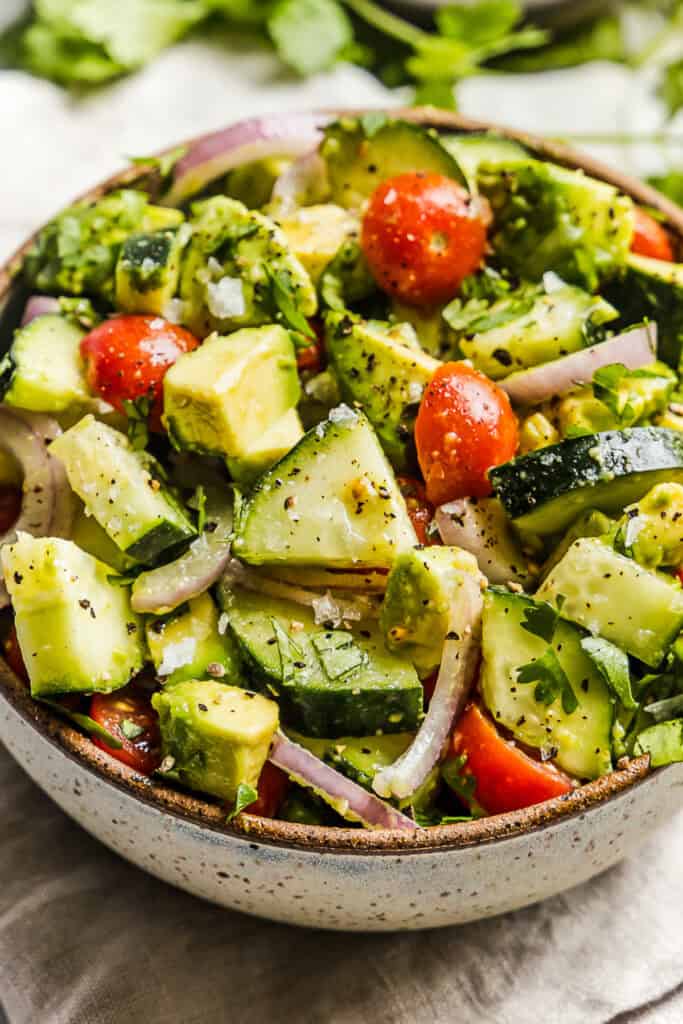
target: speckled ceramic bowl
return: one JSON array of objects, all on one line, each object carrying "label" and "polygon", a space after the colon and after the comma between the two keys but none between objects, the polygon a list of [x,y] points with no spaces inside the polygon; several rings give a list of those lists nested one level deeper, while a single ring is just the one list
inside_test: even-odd
[{"label": "speckled ceramic bowl", "polygon": [[[98,749],[85,737],[31,699],[23,686],[0,660],[0,739],[33,780],[84,828],[122,856],[160,878],[220,905],[294,924],[346,930],[416,929],[466,922],[528,905],[585,881],[636,850],[642,839],[683,805],[683,764],[650,772],[646,757],[622,765],[614,773],[564,796],[523,811],[406,834],[304,826],[243,815],[229,826],[219,806],[141,776]],[[564,148],[511,132],[502,132],[540,153],[567,166],[577,167],[614,184],[638,201],[658,209],[683,243],[683,211],[647,187]],[[0,273],[0,352],[25,300],[11,276],[27,246],[23,247]],[[490,127],[432,109],[401,112],[415,121],[449,129],[472,131]],[[140,171],[133,168],[89,192],[90,198],[141,179]]]}]

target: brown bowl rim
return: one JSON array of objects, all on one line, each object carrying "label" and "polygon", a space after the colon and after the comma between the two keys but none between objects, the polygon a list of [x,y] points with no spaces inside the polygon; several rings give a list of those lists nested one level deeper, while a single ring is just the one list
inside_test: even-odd
[{"label": "brown bowl rim", "polygon": [[[579,787],[568,794],[531,807],[486,818],[406,832],[394,830],[377,831],[297,824],[243,813],[228,824],[224,807],[141,775],[95,746],[91,740],[43,705],[34,701],[21,681],[11,671],[4,660],[0,659],[0,693],[29,727],[34,729],[71,759],[106,782],[161,811],[211,830],[274,845],[322,852],[393,853],[412,853],[468,847],[502,840],[541,829],[568,818],[582,815],[645,780],[650,775],[649,758],[642,757],[621,763],[614,772]],[[683,210],[650,186],[605,164],[560,143],[539,136],[429,107],[392,109],[390,114],[430,127],[468,133],[492,132],[521,143],[536,154],[570,168],[581,170],[612,185],[642,204],[658,211],[679,242],[683,245]],[[154,188],[154,175],[138,166],[125,169],[80,195],[80,200],[93,200],[114,189],[144,182]],[[0,306],[7,297],[15,275],[38,232],[34,233],[0,268]],[[355,110],[325,110],[332,117],[359,112]],[[208,137],[204,135],[186,141],[189,145]]]}]

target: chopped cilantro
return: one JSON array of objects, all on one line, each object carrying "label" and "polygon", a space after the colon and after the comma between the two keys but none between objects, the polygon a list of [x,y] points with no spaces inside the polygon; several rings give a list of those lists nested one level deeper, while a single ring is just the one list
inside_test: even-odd
[{"label": "chopped cilantro", "polygon": [[246,783],[242,783],[238,786],[234,805],[227,817],[227,821],[233,820],[238,814],[257,800],[258,796],[258,791]]},{"label": "chopped cilantro", "polygon": [[591,660],[613,693],[627,710],[633,710],[637,708],[638,704],[634,697],[631,685],[629,661],[627,655],[622,650],[603,638],[597,637],[586,637],[581,640],[581,647]]},{"label": "chopped cilantro", "polygon": [[566,674],[559,661],[556,652],[552,647],[548,647],[544,654],[538,658],[521,666],[516,670],[518,682],[525,684],[536,683],[534,694],[535,699],[540,703],[550,705],[560,696],[563,710],[567,714],[573,713],[578,706],[578,700]]}]

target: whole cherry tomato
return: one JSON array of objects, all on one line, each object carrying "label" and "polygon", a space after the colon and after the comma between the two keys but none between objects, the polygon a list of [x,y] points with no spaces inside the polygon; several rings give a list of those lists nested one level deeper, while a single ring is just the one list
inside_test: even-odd
[{"label": "whole cherry tomato", "polygon": [[251,814],[269,818],[275,817],[279,808],[283,802],[290,785],[290,780],[286,773],[269,762],[265,762],[258,783],[258,799],[253,803],[245,808],[245,812]]},{"label": "whole cherry tomato", "polygon": [[434,515],[434,508],[427,499],[424,484],[416,478],[404,475],[397,477],[397,482],[404,498],[409,515],[419,542],[424,545],[432,543],[428,531]]},{"label": "whole cherry tomato", "polygon": [[157,715],[151,704],[149,694],[132,683],[126,687],[109,694],[94,694],[91,700],[90,717],[121,742],[122,748],[113,748],[97,737],[93,737],[93,742],[112,756],[145,775],[151,775],[161,763],[161,741]]},{"label": "whole cherry tomato", "polygon": [[420,305],[436,303],[453,297],[464,278],[480,267],[485,249],[489,206],[484,199],[472,195],[450,178],[437,174],[411,172],[383,181],[371,196],[362,224],[362,247],[372,274],[382,289],[405,302]]},{"label": "whole cherry tomato", "polygon": [[464,771],[476,779],[475,800],[491,815],[524,808],[570,792],[574,787],[571,779],[551,764],[538,762],[502,736],[492,721],[477,704],[472,703],[466,707],[453,733],[451,748],[454,757],[466,755]]},{"label": "whole cherry tomato", "polygon": [[426,483],[427,499],[435,505],[466,496],[478,497],[488,495],[492,489],[487,475],[489,469],[513,458],[518,444],[518,423],[506,394],[484,375],[462,362],[450,362],[438,368],[423,395],[415,426],[415,439],[420,466]]},{"label": "whole cherry tomato", "polygon": [[18,641],[16,629],[13,624],[3,644],[3,652],[5,660],[17,677],[28,683],[29,679],[28,674]]},{"label": "whole cherry tomato", "polygon": [[674,257],[671,242],[668,234],[662,225],[640,207],[635,207],[635,219],[634,234],[631,244],[631,251],[640,255],[666,261],[673,261]]},{"label": "whole cherry tomato", "polygon": [[125,411],[124,402],[147,397],[151,400],[150,427],[160,432],[163,401],[163,379],[167,371],[181,355],[198,347],[199,341],[187,330],[162,318],[148,315],[124,315],[106,320],[87,335],[81,342],[81,352],[86,364],[90,389],[121,412]]},{"label": "whole cherry tomato", "polygon": [[0,485],[0,536],[8,532],[14,525],[18,518],[21,510],[22,500],[22,495],[21,490],[17,487],[9,485]]}]

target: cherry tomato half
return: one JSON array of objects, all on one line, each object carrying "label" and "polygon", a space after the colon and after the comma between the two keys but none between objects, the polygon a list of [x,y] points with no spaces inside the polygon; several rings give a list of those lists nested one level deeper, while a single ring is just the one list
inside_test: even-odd
[{"label": "cherry tomato half", "polygon": [[666,261],[673,261],[674,257],[670,238],[664,227],[654,218],[639,207],[635,207],[635,217],[634,234],[631,244],[631,251],[640,255]]},{"label": "cherry tomato half", "polygon": [[463,362],[451,362],[439,367],[424,393],[415,425],[415,438],[419,462],[426,484],[427,499],[435,505],[466,496],[478,497],[490,494],[491,488],[487,475],[489,469],[513,458],[518,444],[518,425],[507,395],[492,381]]},{"label": "cherry tomato half", "polygon": [[415,478],[406,475],[397,477],[397,482],[404,498],[409,515],[419,542],[424,545],[432,543],[428,530],[434,515],[434,508],[427,499],[425,487],[422,482]]},{"label": "cherry tomato half", "polygon": [[313,373],[317,373],[322,370],[324,363],[324,355],[325,351],[324,342],[324,330],[322,324],[318,319],[309,321],[310,325],[316,336],[314,341],[309,345],[297,350],[297,366],[299,371],[307,371]]},{"label": "cherry tomato half", "polygon": [[492,720],[474,703],[466,707],[453,733],[451,748],[454,756],[467,756],[464,770],[476,778],[475,800],[491,815],[530,806],[569,792],[573,789],[572,779],[550,764],[538,762],[501,736]]},{"label": "cherry tomato half", "polygon": [[161,416],[163,401],[163,379],[167,371],[181,355],[198,347],[199,342],[190,332],[159,317],[144,315],[124,315],[106,320],[87,335],[81,342],[81,352],[87,366],[87,377],[90,388],[119,411],[125,412],[123,401],[149,397],[153,403],[150,416],[150,427],[161,431]]},{"label": "cherry tomato half", "polygon": [[22,500],[22,494],[19,488],[9,485],[0,485],[0,536],[9,531],[18,519],[21,510]]},{"label": "cherry tomato half", "polygon": [[442,175],[409,172],[384,181],[371,196],[362,224],[362,247],[370,269],[380,288],[404,301],[417,305],[436,303],[453,297],[464,278],[480,266],[484,254],[488,206],[485,200],[472,196],[456,182]]},{"label": "cherry tomato half", "polygon": [[133,683],[124,688],[109,694],[94,694],[91,700],[90,716],[123,744],[120,749],[111,748],[103,741],[93,736],[93,742],[112,756],[145,775],[151,775],[161,762],[161,741],[157,715],[150,703],[149,695]]},{"label": "cherry tomato half", "polygon": [[269,818],[275,817],[284,799],[290,784],[289,778],[285,772],[267,761],[262,769],[258,784],[258,799],[252,804],[245,808],[245,812],[251,814]]},{"label": "cherry tomato half", "polygon": [[28,683],[29,679],[28,674],[19,644],[15,627],[13,624],[3,644],[3,652],[5,660],[17,677]]}]

